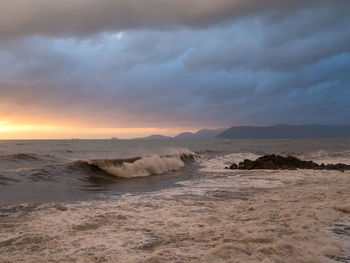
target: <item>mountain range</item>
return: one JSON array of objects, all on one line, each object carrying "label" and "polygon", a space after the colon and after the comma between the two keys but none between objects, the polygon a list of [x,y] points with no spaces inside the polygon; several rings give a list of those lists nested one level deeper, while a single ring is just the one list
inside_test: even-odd
[{"label": "mountain range", "polygon": [[173,137],[158,135],[153,135],[146,137],[135,139],[146,140],[198,140],[221,139],[291,139],[326,138],[350,138],[350,125],[300,125],[278,124],[279,125],[267,126],[233,126],[227,129],[202,129],[195,133],[187,132],[181,133]]},{"label": "mountain range", "polygon": [[255,126],[234,126],[226,130],[222,133],[216,136],[217,139],[279,139],[288,138],[292,139],[313,138],[350,138],[350,125],[342,125],[344,126],[336,125],[296,125],[280,124],[278,125],[261,127]]},{"label": "mountain range", "polygon": [[219,135],[227,129],[201,129],[195,133],[187,132],[181,133],[173,137],[166,136],[160,135],[153,135],[145,137],[140,138],[136,138],[136,139],[143,140],[206,140],[213,139],[217,136]]}]

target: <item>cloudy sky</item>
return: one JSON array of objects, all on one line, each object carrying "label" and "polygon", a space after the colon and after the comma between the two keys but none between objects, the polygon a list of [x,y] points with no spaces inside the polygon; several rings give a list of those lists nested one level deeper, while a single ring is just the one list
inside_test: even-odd
[{"label": "cloudy sky", "polygon": [[112,136],[123,138],[147,135],[153,133],[172,135],[182,131],[194,131],[202,127],[211,128],[228,127],[234,125],[267,125],[280,123],[303,124],[308,123],[331,124],[350,124],[350,0],[103,0],[0,0],[0,138],[102,138]]}]

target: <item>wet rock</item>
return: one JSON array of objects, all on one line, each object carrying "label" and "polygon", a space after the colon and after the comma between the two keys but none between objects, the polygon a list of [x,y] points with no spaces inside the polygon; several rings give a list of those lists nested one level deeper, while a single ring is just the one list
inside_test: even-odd
[{"label": "wet rock", "polygon": [[263,169],[277,169],[276,165],[270,160],[266,162],[261,163],[263,164],[262,165]]},{"label": "wet rock", "polygon": [[290,170],[301,169],[324,170],[336,170],[341,171],[350,170],[350,165],[343,164],[341,163],[324,165],[326,164],[318,164],[312,161],[304,161],[297,158],[293,156],[286,156],[276,155],[272,155],[266,155],[259,158],[255,160],[246,159],[238,164],[233,163],[228,169],[234,170],[238,169],[245,170],[264,169],[271,170]]},{"label": "wet rock", "polygon": [[238,165],[234,163],[227,169],[238,169]]}]

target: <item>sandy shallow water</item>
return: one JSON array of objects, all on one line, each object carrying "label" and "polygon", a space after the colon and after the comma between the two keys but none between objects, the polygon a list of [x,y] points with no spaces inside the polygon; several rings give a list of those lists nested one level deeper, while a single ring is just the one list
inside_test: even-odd
[{"label": "sandy shallow water", "polygon": [[0,262],[294,262],[350,262],[350,172],[300,171],[235,171],[191,181],[183,181],[180,187],[146,194],[130,195],[99,201],[73,203],[25,204],[0,208]]}]

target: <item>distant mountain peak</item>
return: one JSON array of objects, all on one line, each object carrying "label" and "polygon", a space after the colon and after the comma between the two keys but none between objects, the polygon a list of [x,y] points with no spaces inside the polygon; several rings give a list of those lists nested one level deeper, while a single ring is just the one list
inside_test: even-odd
[{"label": "distant mountain peak", "polygon": [[298,125],[280,124],[270,126],[234,126],[226,130],[217,136],[215,138],[222,139],[276,139],[289,138],[293,139],[322,138],[350,138],[350,125],[320,125],[314,124]]},{"label": "distant mountain peak", "polygon": [[134,139],[143,140],[169,140],[173,139],[180,140],[208,140],[213,139],[218,135],[224,131],[226,129],[201,129],[195,133],[189,132],[183,132],[173,137],[166,136],[155,134],[157,135],[151,135],[146,137],[136,138]]},{"label": "distant mountain peak", "polygon": [[202,129],[194,133],[188,132],[184,132],[177,135],[173,138],[180,140],[208,140],[213,139],[218,135],[224,131],[226,129]]}]

